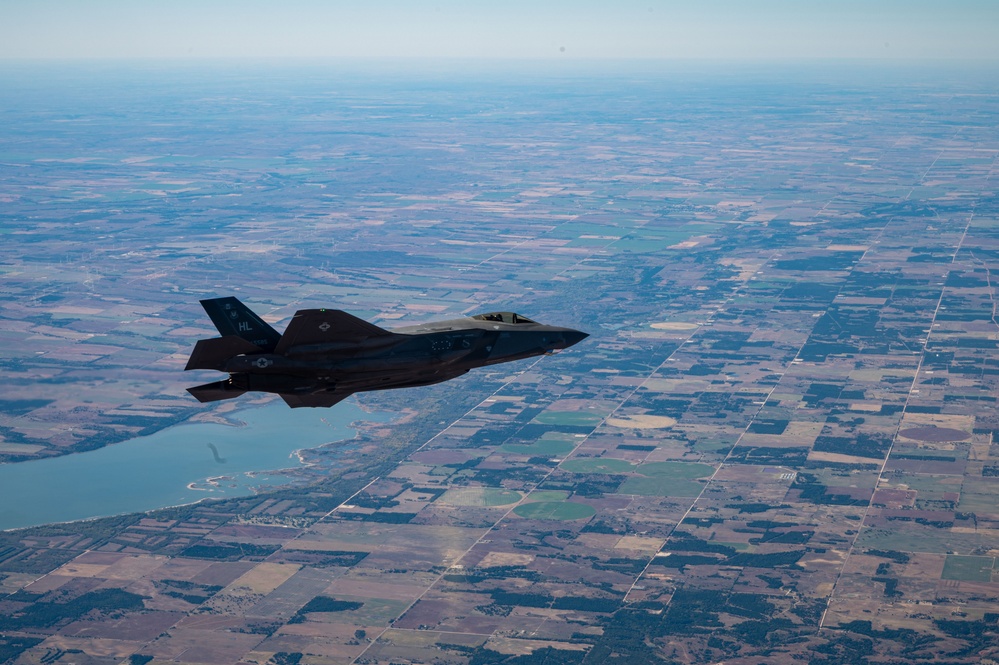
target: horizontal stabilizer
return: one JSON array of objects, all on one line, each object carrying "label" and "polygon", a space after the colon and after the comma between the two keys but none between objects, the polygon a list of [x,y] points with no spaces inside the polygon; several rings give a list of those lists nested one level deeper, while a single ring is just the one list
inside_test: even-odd
[{"label": "horizontal stabilizer", "polygon": [[273,352],[281,355],[296,346],[330,343],[357,343],[367,339],[396,335],[393,333],[340,310],[325,309],[299,310],[294,316]]},{"label": "horizontal stabilizer", "polygon": [[184,370],[205,369],[224,371],[227,360],[242,354],[257,354],[265,352],[260,347],[240,337],[233,335],[228,335],[223,337],[199,340],[196,345]]},{"label": "horizontal stabilizer", "polygon": [[292,408],[313,407],[331,407],[350,396],[353,393],[333,392],[321,392],[315,393],[298,395],[296,394],[281,394],[282,399]]},{"label": "horizontal stabilizer", "polygon": [[228,381],[219,381],[186,389],[190,394],[203,403],[235,398],[245,393],[245,390],[231,386]]}]

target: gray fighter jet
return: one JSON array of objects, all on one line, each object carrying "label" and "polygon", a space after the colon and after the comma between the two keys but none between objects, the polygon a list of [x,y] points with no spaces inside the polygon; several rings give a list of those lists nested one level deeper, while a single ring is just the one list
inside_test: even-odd
[{"label": "gray fighter jet", "polygon": [[386,330],[337,309],[298,310],[282,336],[233,296],[200,301],[222,336],[198,341],[185,369],[209,369],[230,373],[227,379],[187,389],[201,403],[234,398],[248,391],[278,393],[290,407],[330,407],[356,392],[430,385],[455,378],[474,368],[546,354],[572,346],[589,335],[573,329],[543,325],[509,311]]}]

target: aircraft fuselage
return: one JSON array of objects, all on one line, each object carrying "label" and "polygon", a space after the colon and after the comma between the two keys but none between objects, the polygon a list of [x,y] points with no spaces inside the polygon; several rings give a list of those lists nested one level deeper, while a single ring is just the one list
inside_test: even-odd
[{"label": "aircraft fuselage", "polygon": [[248,391],[277,392],[292,406],[329,406],[356,392],[428,385],[457,377],[474,368],[547,354],[570,346],[588,336],[580,331],[540,324],[513,313],[501,312],[390,330],[385,330],[337,310],[304,310],[297,312],[284,335],[258,329],[266,325],[233,297],[202,302],[224,337],[199,341],[186,369],[216,369],[230,374],[227,380],[189,389],[201,402],[231,398]]}]

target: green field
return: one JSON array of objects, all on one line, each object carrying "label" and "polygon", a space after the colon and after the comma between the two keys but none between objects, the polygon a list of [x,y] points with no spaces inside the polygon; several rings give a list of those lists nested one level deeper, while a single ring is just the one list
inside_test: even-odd
[{"label": "green field", "polygon": [[709,477],[715,470],[713,466],[688,462],[651,462],[638,466],[627,461],[608,457],[590,457],[582,459],[572,459],[562,463],[562,468],[573,473],[637,473],[642,475],[626,479],[618,490],[618,494],[638,494],[644,496],[697,496],[705,486],[696,479]]},{"label": "green field", "polygon": [[562,469],[575,473],[597,473],[612,474],[627,473],[635,471],[637,467],[633,464],[624,460],[612,458],[584,458],[568,460],[561,465]]},{"label": "green field", "polygon": [[501,446],[500,450],[506,452],[530,456],[536,456],[557,457],[562,456],[570,452],[575,448],[575,444],[567,441],[553,440],[544,438],[531,444],[509,444]]},{"label": "green field", "polygon": [[738,439],[738,435],[728,431],[715,431],[711,432],[692,432],[687,434],[688,444],[695,452],[713,452],[721,450],[726,450],[733,447],[736,443]]},{"label": "green field", "polygon": [[575,411],[546,411],[537,415],[534,419],[534,423],[549,425],[580,426],[595,426],[601,422],[606,414],[602,413],[597,413],[590,411],[583,412]]},{"label": "green field", "polygon": [[649,462],[638,467],[637,472],[643,475],[651,477],[660,477],[665,479],[686,480],[696,479],[711,476],[716,468],[706,464],[686,462]]},{"label": "green field", "polygon": [[922,552],[945,553],[959,551],[969,552],[978,547],[989,544],[989,537],[966,533],[953,533],[946,529],[914,524],[906,524],[893,529],[881,527],[866,529],[861,533],[856,542],[859,547],[907,552]]},{"label": "green field", "polygon": [[941,579],[946,580],[972,581],[979,582],[990,582],[995,564],[995,557],[948,555],[945,560]]},{"label": "green field", "polygon": [[722,439],[716,439],[704,437],[696,440],[689,444],[693,451],[700,453],[708,453],[723,450],[730,448],[734,445],[733,441]]},{"label": "green field", "polygon": [[657,253],[691,238],[695,234],[691,232],[680,231],[668,232],[664,231],[657,233],[644,229],[633,237],[623,238],[612,245],[611,250],[619,252],[650,253]]},{"label": "green field", "polygon": [[641,465],[635,470],[642,476],[629,478],[618,489],[618,493],[651,496],[665,496],[690,497],[699,495],[704,485],[696,480],[707,477],[714,473],[715,469],[709,465],[697,463],[679,462],[654,462]]},{"label": "green field", "polygon": [[561,520],[575,520],[589,517],[595,514],[596,510],[588,505],[563,501],[542,501],[540,502],[527,503],[516,507],[513,512],[519,516],[530,519]]},{"label": "green field", "polygon": [[617,494],[629,494],[645,496],[655,496],[694,497],[698,496],[703,488],[703,484],[688,480],[678,481],[669,481],[659,477],[635,477],[627,480],[618,487]]},{"label": "green field", "polygon": [[336,600],[359,603],[361,605],[358,609],[333,612],[310,612],[307,616],[308,623],[337,623],[346,622],[361,625],[381,625],[398,616],[408,605],[411,601],[355,596],[342,596],[338,595]]},{"label": "green field", "polygon": [[[600,247],[613,242],[603,237],[597,238],[583,238],[577,237],[569,242],[567,246],[576,247]],[[594,271],[587,274],[584,272],[584,277],[590,276],[597,273]],[[563,273],[563,276],[569,277],[571,273]]]},{"label": "green field", "polygon": [[540,491],[535,491],[528,495],[524,500],[525,503],[531,502],[552,501],[562,501],[568,498],[569,492],[562,490],[542,490]]},{"label": "green field", "polygon": [[648,496],[666,496],[687,497],[698,496],[704,485],[696,480],[714,474],[715,468],[706,464],[683,462],[653,462],[637,465],[616,458],[584,458],[568,460],[561,465],[562,469],[575,473],[594,473],[615,474],[636,473],[641,475],[629,478],[619,487],[618,493]]},{"label": "green field", "polygon": [[938,501],[943,500],[943,493],[960,492],[962,488],[962,480],[961,476],[941,475],[931,475],[904,473],[892,477],[892,484],[896,486],[902,484],[906,485],[909,489],[918,490],[917,498],[921,500],[931,500]]},{"label": "green field", "polygon": [[962,512],[985,513],[994,513],[999,512],[999,501],[995,495],[989,494],[967,493],[961,493],[956,509]]},{"label": "green field", "polygon": [[513,504],[521,499],[522,495],[515,491],[492,488],[456,488],[447,491],[439,500],[445,504],[459,506],[492,507]]},{"label": "green field", "polygon": [[985,478],[965,477],[963,481],[958,507],[959,511],[982,513],[994,513],[999,512],[999,482],[994,478]]}]

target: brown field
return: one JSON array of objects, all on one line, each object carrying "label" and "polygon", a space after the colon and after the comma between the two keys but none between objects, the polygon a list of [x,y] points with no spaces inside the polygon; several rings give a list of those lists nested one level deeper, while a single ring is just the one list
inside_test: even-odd
[{"label": "brown field", "polygon": [[235,580],[227,587],[222,592],[236,597],[269,593],[293,576],[302,567],[296,564],[265,563],[258,564]]},{"label": "brown field", "polygon": [[660,322],[649,324],[654,329],[668,331],[689,331],[696,330],[699,326],[698,324],[694,323],[673,321],[675,322]]},{"label": "brown field", "polygon": [[832,462],[846,464],[871,464],[873,460],[869,458],[854,456],[845,454],[817,451],[809,451],[807,458],[810,461]]},{"label": "brown field", "polygon": [[671,427],[677,423],[676,419],[664,416],[646,415],[627,415],[607,418],[605,424],[619,428],[632,429],[666,429]]}]

